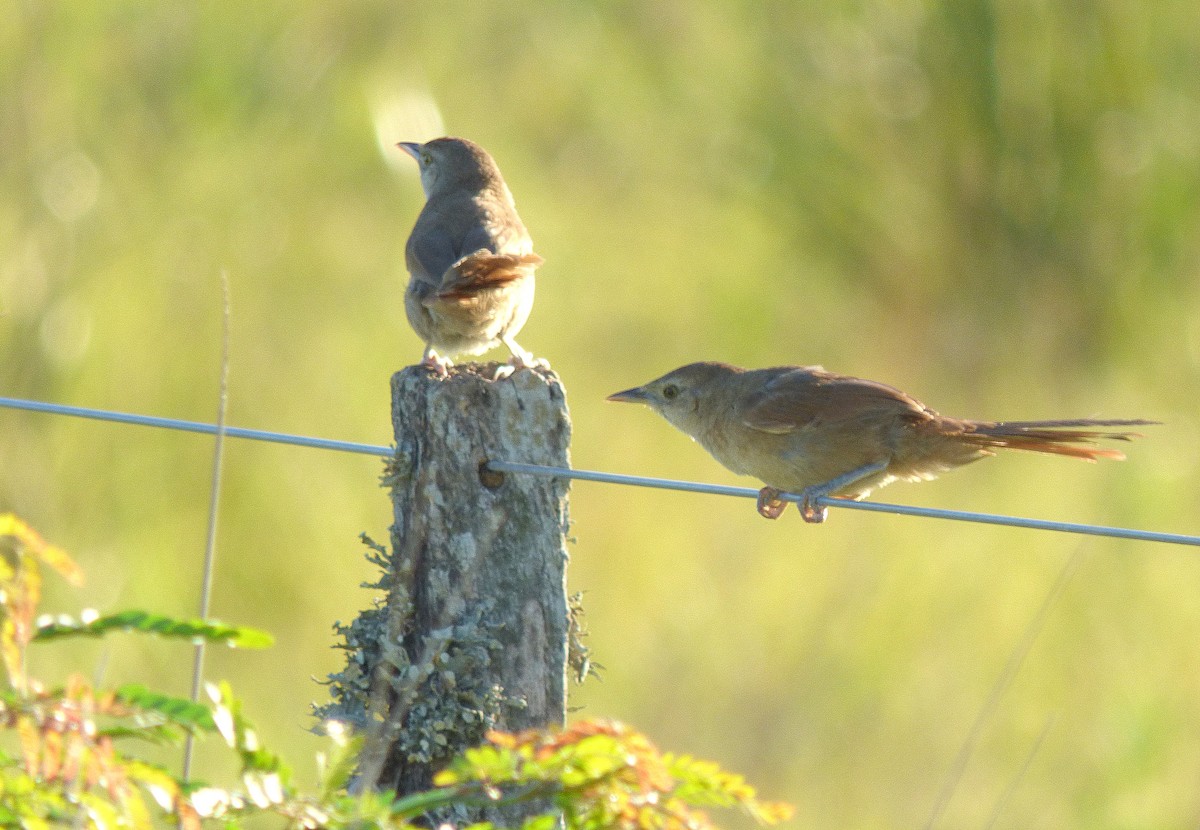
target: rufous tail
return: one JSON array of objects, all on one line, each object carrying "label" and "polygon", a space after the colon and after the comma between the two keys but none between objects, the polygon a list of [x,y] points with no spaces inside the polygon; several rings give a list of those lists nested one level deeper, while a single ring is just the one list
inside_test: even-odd
[{"label": "rufous tail", "polygon": [[1093,461],[1102,458],[1120,460],[1126,458],[1121,451],[1089,446],[1102,439],[1126,441],[1141,437],[1140,433],[1109,428],[1153,425],[1160,422],[1139,419],[1127,420],[1084,420],[988,422],[967,421],[961,422],[963,429],[961,436],[964,441],[986,448],[1009,448],[1063,455]]},{"label": "rufous tail", "polygon": [[460,299],[468,297],[484,289],[494,288],[516,280],[531,276],[544,259],[536,254],[515,255],[511,254],[494,254],[486,250],[480,250],[463,258],[452,266],[449,274],[443,277],[444,283],[436,296],[440,299]]}]

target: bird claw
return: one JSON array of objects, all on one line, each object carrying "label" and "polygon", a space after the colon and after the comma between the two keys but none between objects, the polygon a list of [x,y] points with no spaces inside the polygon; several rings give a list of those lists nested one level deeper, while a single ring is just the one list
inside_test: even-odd
[{"label": "bird claw", "polygon": [[514,357],[510,362],[517,368],[544,369],[551,369],[549,361],[544,358],[536,358],[531,354],[527,354],[520,358]]},{"label": "bird claw", "polygon": [[788,503],[779,498],[781,491],[770,487],[763,487],[759,492],[757,503],[758,512],[767,519],[776,519],[780,517],[786,508]]},{"label": "bird claw", "polygon": [[432,348],[426,350],[419,365],[429,369],[437,376],[443,378],[448,377],[449,373],[449,368],[454,365],[451,360],[447,358],[439,356]]},{"label": "bird claw", "polygon": [[822,523],[826,520],[828,512],[827,507],[816,504],[816,499],[824,495],[823,493],[813,492],[809,490],[802,491],[802,500],[799,502],[798,507],[805,522],[812,523]]},{"label": "bird claw", "polygon": [[540,358],[534,358],[530,353],[514,351],[512,356],[507,363],[498,365],[492,380],[501,380],[509,377],[520,369],[549,369],[550,365],[547,360]]},{"label": "bird claw", "polygon": [[523,368],[538,369],[550,369],[550,364],[546,359],[534,357],[531,353],[523,350],[515,341],[508,339],[501,339],[510,350],[511,354],[508,364],[514,370]]}]

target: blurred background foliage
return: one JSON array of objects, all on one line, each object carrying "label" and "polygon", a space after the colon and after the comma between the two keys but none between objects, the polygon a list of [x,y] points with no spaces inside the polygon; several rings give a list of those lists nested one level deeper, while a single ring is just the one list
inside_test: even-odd
[{"label": "blurred background foliage", "polygon": [[[603,396],[699,358],[753,365],[807,362],[896,384],[949,414],[987,418],[1148,417],[1165,420],[1118,465],[1009,455],[926,485],[888,488],[882,499],[1196,533],[1200,364],[1200,8],[1193,3],[864,0],[853,2],[608,3],[24,2],[0,15],[0,390],[6,395],[200,420],[216,416],[223,270],[232,287],[231,424],[388,444],[388,375],[421,354],[402,314],[403,244],[423,200],[413,166],[392,144],[447,133],[475,138],[498,158],[545,263],[523,345],[550,359],[569,390],[578,467],[741,483],[650,412],[604,404]],[[1182,827],[1200,820],[1200,561],[1186,549],[834,511],[827,526],[761,521],[746,501],[578,484],[573,494],[572,589],[585,591],[594,651],[606,674],[574,694],[587,713],[626,719],[662,743],[746,772],[765,796],[795,802],[801,827],[999,826]],[[325,694],[312,680],[339,666],[330,626],[369,602],[358,532],[385,538],[390,509],[372,459],[233,441],[227,448],[215,614],[277,634],[269,654],[213,653],[209,674],[231,679],[271,744],[296,760],[312,757],[307,705]],[[81,560],[91,581],[58,602],[187,614],[195,608],[208,499],[210,439],[0,410],[0,509],[13,510]],[[187,650],[132,642],[78,655],[108,677],[187,689]],[[1063,570],[1070,574],[976,741],[947,802],[938,801],[974,724]]]}]

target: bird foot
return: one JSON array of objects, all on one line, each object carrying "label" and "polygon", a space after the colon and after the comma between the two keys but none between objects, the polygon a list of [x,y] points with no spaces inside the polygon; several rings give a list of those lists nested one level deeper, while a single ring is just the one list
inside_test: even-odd
[{"label": "bird foot", "polygon": [[801,493],[802,499],[797,505],[805,522],[812,523],[822,523],[826,520],[828,513],[827,507],[816,505],[816,499],[827,494],[812,488],[808,488]]},{"label": "bird foot", "polygon": [[514,351],[508,363],[499,365],[494,373],[493,380],[500,380],[510,376],[517,370],[526,368],[533,369],[550,369],[550,364],[546,359],[536,358],[530,353],[521,351]]},{"label": "bird foot", "polygon": [[786,508],[788,503],[779,498],[781,491],[770,487],[763,487],[759,492],[757,503],[758,512],[767,519],[776,519],[780,517]]},{"label": "bird foot", "polygon": [[514,369],[526,368],[537,369],[547,369],[551,366],[546,359],[536,358],[529,352],[525,350],[511,338],[502,338],[502,342],[510,349],[511,356],[508,362]]},{"label": "bird foot", "polygon": [[449,368],[454,365],[450,359],[440,356],[431,348],[426,350],[419,365],[433,371],[436,376],[443,378],[448,377],[449,373]]},{"label": "bird foot", "polygon": [[[757,502],[758,512],[767,519],[778,519],[786,509],[787,501],[780,498],[782,491],[769,487],[765,487],[760,490]],[[826,507],[816,505],[814,500],[826,494],[815,488],[810,488],[801,492],[802,499],[797,505],[804,521],[811,523],[821,523],[826,520],[828,511]]]},{"label": "bird foot", "polygon": [[551,368],[549,361],[544,358],[537,358],[530,354],[527,354],[519,358],[515,356],[510,361],[516,368],[547,369]]}]

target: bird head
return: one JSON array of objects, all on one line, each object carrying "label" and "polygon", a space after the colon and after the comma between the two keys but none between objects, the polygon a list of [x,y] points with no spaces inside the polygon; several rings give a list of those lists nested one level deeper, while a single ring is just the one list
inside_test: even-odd
[{"label": "bird head", "polygon": [[699,362],[684,366],[646,384],[610,395],[607,400],[617,402],[643,403],[657,412],[672,424],[689,435],[696,436],[711,415],[723,405],[728,381],[744,371],[736,367],[717,362]]},{"label": "bird head", "polygon": [[400,142],[397,146],[412,156],[417,162],[423,190],[427,199],[452,189],[477,190],[503,182],[499,169],[489,154],[480,146],[469,140],[455,137],[443,137],[424,143]]}]

